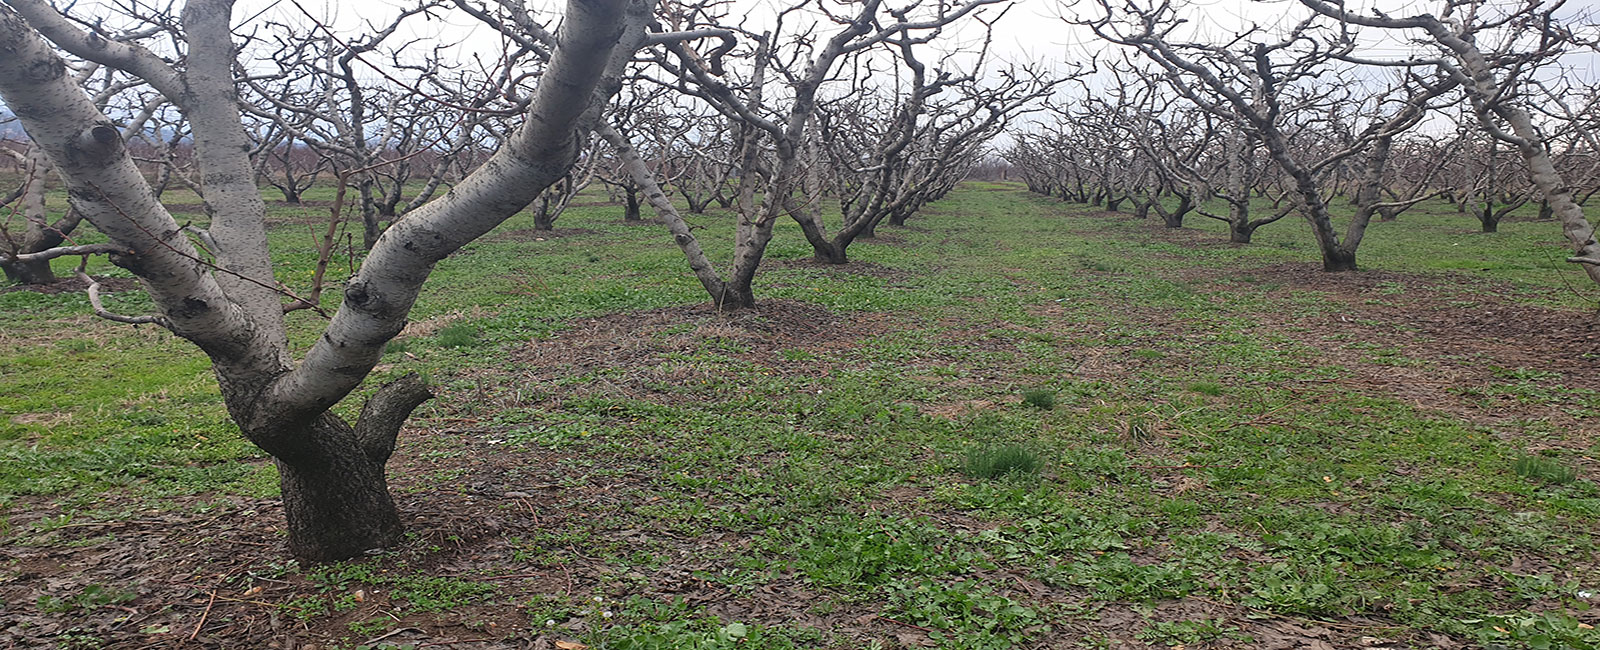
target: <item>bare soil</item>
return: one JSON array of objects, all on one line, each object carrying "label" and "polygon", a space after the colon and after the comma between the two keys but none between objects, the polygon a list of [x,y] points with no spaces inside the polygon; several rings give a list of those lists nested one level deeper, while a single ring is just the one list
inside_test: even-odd
[{"label": "bare soil", "polygon": [[[390,617],[388,642],[457,649],[551,648],[554,639],[580,630],[546,630],[522,607],[475,605],[452,611],[393,615],[395,601],[382,591],[325,593],[285,565],[277,500],[203,495],[168,498],[161,509],[138,510],[144,503],[109,494],[95,508],[124,514],[100,522],[77,519],[35,534],[34,524],[69,512],[43,498],[11,503],[0,549],[0,648],[54,647],[62,633],[75,629],[98,638],[103,648],[262,648],[310,650],[351,635],[351,624]],[[698,579],[696,572],[721,570],[719,549],[731,555],[752,541],[731,533],[681,540],[657,531],[606,529],[603,513],[639,506],[630,500],[657,480],[653,469],[623,458],[585,458],[500,445],[494,413],[459,413],[412,422],[391,466],[392,486],[414,535],[385,565],[427,575],[484,575],[499,588],[497,603],[527,603],[549,594],[581,597],[616,579],[616,565],[581,548],[551,549],[555,560],[535,562],[519,557],[515,542],[584,519],[611,539],[638,540],[670,549],[665,565],[639,571],[639,596],[676,598],[746,622],[812,626],[834,632],[852,649],[880,639],[907,648],[928,644],[928,630],[882,617],[863,604],[817,615],[803,580],[782,578],[739,594]],[[1328,275],[1299,264],[1250,269],[1247,273],[1278,298],[1311,291],[1326,307],[1303,317],[1287,311],[1260,314],[1258,333],[1284,336],[1350,371],[1335,381],[1350,390],[1395,397],[1488,423],[1538,417],[1568,424],[1568,435],[1543,444],[1592,445],[1597,423],[1575,421],[1557,406],[1500,396],[1474,396],[1473,390],[1503,381],[1506,369],[1541,368],[1560,374],[1540,382],[1600,390],[1600,328],[1593,315],[1516,304],[1509,288],[1479,281],[1373,272]],[[603,368],[616,371],[610,380],[552,393],[517,393],[503,406],[527,406],[600,393],[667,403],[684,398],[661,387],[713,379],[717,368],[671,363],[674,355],[711,346],[730,358],[793,377],[824,381],[836,362],[813,360],[906,325],[893,314],[833,312],[807,303],[773,300],[745,313],[723,314],[706,304],[638,311],[573,322],[569,330],[519,349],[494,382],[532,385]],[[1233,605],[1191,596],[1140,612],[1125,604],[1088,604],[1098,616],[1061,624],[1035,647],[1056,647],[1085,633],[1107,634],[1141,648],[1131,633],[1148,615],[1158,620],[1222,618],[1252,636],[1257,649],[1385,647],[1383,621],[1356,619],[1334,623],[1267,617]],[[1079,374],[1112,379],[1181,360],[1149,360],[1112,346],[1083,351]],[[891,491],[881,505],[970,529],[984,525],[910,491]],[[1040,602],[1082,601],[1084,595],[1050,588],[1019,575],[979,575],[1014,597]],[[38,605],[44,597],[70,598],[94,586],[127,590],[134,597],[105,606],[43,612]],[[1204,335],[1170,313],[1129,314],[1178,338]],[[1222,291],[1258,291],[1230,274],[1198,272],[1190,279]],[[996,406],[980,401],[923,406],[926,412],[948,418]],[[1418,363],[1398,366],[1356,342],[1379,343]],[[299,619],[308,599],[342,608],[333,616]],[[856,263],[837,271],[895,278],[898,271]],[[968,382],[1010,374],[1011,368],[974,368]],[[1009,338],[964,338],[966,345],[1014,346]],[[82,291],[70,281],[46,287],[4,290]],[[1435,637],[1408,641],[1459,648],[1459,641]],[[1040,330],[1070,336],[1079,325],[1045,325]],[[968,332],[988,332],[1000,323],[962,323]],[[469,402],[468,387],[438,400]],[[1045,315],[1060,307],[1045,302],[1036,308]],[[127,289],[132,281],[115,279],[107,285]],[[1189,489],[1174,477],[1167,489]],[[587,234],[575,228],[552,236]]]},{"label": "bare soil", "polygon": [[[48,295],[56,295],[64,293],[79,293],[87,291],[87,284],[76,277],[60,279],[53,283],[37,285],[18,284],[6,286],[0,286],[0,294],[26,291]],[[99,278],[102,292],[110,293],[143,289],[138,279],[132,278],[111,277],[109,278]]]}]

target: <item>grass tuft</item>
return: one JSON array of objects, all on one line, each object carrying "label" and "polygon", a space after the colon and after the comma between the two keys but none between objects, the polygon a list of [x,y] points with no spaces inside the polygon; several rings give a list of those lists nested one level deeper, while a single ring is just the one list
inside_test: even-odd
[{"label": "grass tuft", "polygon": [[1532,455],[1526,455],[1517,459],[1513,465],[1513,470],[1517,475],[1556,485],[1565,485],[1573,483],[1577,477],[1576,470],[1561,464],[1556,461]]},{"label": "grass tuft", "polygon": [[1024,404],[1043,410],[1051,410],[1056,406],[1057,400],[1057,394],[1054,390],[1042,389],[1032,389],[1024,391],[1022,395]]},{"label": "grass tuft", "polygon": [[965,473],[969,476],[982,479],[992,479],[1010,475],[1025,475],[1037,473],[1043,464],[1038,454],[1020,445],[1008,445],[999,447],[980,447],[969,450],[964,469]]},{"label": "grass tuft", "polygon": [[453,323],[440,329],[435,336],[436,342],[442,347],[448,348],[469,347],[477,345],[479,333],[477,326],[467,323]]}]

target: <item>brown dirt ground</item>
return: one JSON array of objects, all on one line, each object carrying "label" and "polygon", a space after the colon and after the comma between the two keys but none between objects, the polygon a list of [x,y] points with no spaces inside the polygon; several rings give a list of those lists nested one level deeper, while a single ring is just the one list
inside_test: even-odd
[{"label": "brown dirt ground", "polygon": [[[24,291],[29,291],[49,295],[55,295],[64,293],[85,292],[88,284],[74,277],[60,279],[54,283],[38,285],[24,285],[20,284],[0,287],[0,294]],[[101,292],[110,293],[142,289],[139,280],[132,278],[100,278]]]},{"label": "brown dirt ground", "polygon": [[[386,641],[456,649],[548,648],[573,629],[550,631],[530,622],[527,608],[477,606],[447,612],[397,615],[385,591],[323,593],[296,572],[282,572],[281,508],[275,500],[201,495],[166,499],[161,509],[131,511],[113,521],[71,521],[46,533],[33,533],[33,523],[65,512],[47,499],[26,498],[10,505],[0,553],[0,648],[54,647],[50,637],[75,629],[98,636],[104,648],[262,648],[308,650],[351,635],[350,623],[390,617],[395,631]],[[538,562],[521,558],[516,540],[575,523],[591,526],[601,538],[646,543],[671,559],[658,568],[629,571],[638,595],[684,600],[747,622],[810,625],[837,633],[848,649],[883,639],[893,647],[921,647],[928,631],[877,615],[868,605],[844,606],[824,616],[808,611],[814,595],[801,580],[784,578],[738,594],[694,576],[724,569],[714,558],[720,548],[731,555],[752,541],[731,532],[693,538],[606,526],[605,512],[634,507],[656,478],[650,469],[623,458],[577,458],[565,452],[506,448],[495,437],[506,428],[489,413],[445,409],[443,414],[413,421],[391,467],[392,487],[415,536],[384,563],[429,575],[484,575],[499,588],[498,602],[526,603],[542,595],[587,596],[618,580],[614,563],[569,546]],[[1301,318],[1286,312],[1260,314],[1259,333],[1286,336],[1349,371],[1334,382],[1346,389],[1400,398],[1491,425],[1523,418],[1550,418],[1569,432],[1538,444],[1579,445],[1594,441],[1596,423],[1576,421],[1559,407],[1481,392],[1504,378],[1495,369],[1542,368],[1560,374],[1540,382],[1600,390],[1600,329],[1592,315],[1516,304],[1509,288],[1490,283],[1379,272],[1331,275],[1297,265],[1248,270],[1274,297],[1314,291],[1326,308]],[[807,303],[772,300],[749,312],[724,315],[705,305],[637,311],[579,321],[553,338],[528,344],[492,383],[532,387],[597,369],[625,369],[608,382],[551,391],[499,391],[486,400],[445,394],[438,401],[509,407],[552,403],[597,393],[670,403],[684,398],[662,387],[711,379],[717,369],[671,362],[672,355],[714,344],[719,353],[787,375],[825,380],[837,361],[800,360],[785,351],[825,353],[854,348],[863,337],[885,334],[907,325],[891,314],[837,313]],[[1348,648],[1416,644],[1461,648],[1459,641],[1438,637],[1391,639],[1384,621],[1355,618],[1334,623],[1265,617],[1231,604],[1193,597],[1159,604],[1147,613],[1119,604],[1091,604],[1098,617],[1063,624],[1033,647],[1055,647],[1081,633],[1109,634],[1131,648],[1146,613],[1158,620],[1224,618],[1252,636],[1256,648]],[[1078,375],[1112,379],[1182,359],[1146,360],[1133,355],[1134,346],[1082,349]],[[935,506],[916,487],[890,491],[874,508],[933,517],[956,529],[993,526]],[[35,604],[44,596],[70,597],[91,585],[119,586],[135,593],[134,599],[89,610],[45,613]],[[1082,602],[1082,594],[1053,589],[1020,575],[985,575],[986,583],[1010,585],[1001,593],[1038,602]],[[964,327],[964,345],[1015,346],[1016,338],[984,334],[1023,329],[1006,323],[953,323]],[[1124,316],[1197,342],[1205,336],[1171,314],[1154,312]],[[303,598],[342,603],[338,615],[302,621],[292,614]],[[921,405],[925,412],[946,417],[996,406],[981,401]],[[1386,363],[1350,342],[1377,342],[1420,364],[1400,366]],[[1196,272],[1192,281],[1221,290],[1254,290],[1219,272]],[[969,367],[957,381],[997,381],[1015,369]],[[1069,337],[1087,326],[1056,321],[1035,330]],[[1175,475],[1156,484],[1177,494],[1197,487]],[[1060,306],[1043,302],[1036,312],[1048,316]],[[935,356],[921,362],[928,369],[948,362]],[[840,271],[878,273],[872,266]]]},{"label": "brown dirt ground", "polygon": [[[1495,389],[1513,381],[1508,376],[1529,368],[1542,373],[1530,380],[1533,389],[1600,392],[1600,315],[1517,303],[1517,291],[1507,285],[1485,281],[1380,271],[1328,274],[1308,265],[1280,264],[1247,271],[1260,285],[1273,287],[1268,295],[1284,298],[1296,292],[1313,292],[1323,303],[1320,312],[1300,318],[1286,310],[1261,312],[1258,332],[1283,334],[1321,352],[1326,363],[1340,365],[1350,372],[1341,382],[1363,392],[1397,398],[1494,428],[1533,417],[1553,424],[1559,435],[1540,441],[1524,441],[1532,452],[1549,445],[1585,450],[1600,436],[1600,423],[1578,419],[1569,412],[1570,405],[1558,400],[1524,399]],[[1600,466],[1590,465],[1586,474],[1600,478]],[[1380,346],[1382,354],[1375,354],[1370,345]]]}]

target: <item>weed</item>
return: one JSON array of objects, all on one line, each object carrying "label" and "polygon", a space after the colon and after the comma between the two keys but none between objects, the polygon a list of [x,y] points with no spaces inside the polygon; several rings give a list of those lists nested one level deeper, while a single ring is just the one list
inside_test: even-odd
[{"label": "weed", "polygon": [[1188,383],[1187,390],[1192,392],[1207,396],[1218,397],[1223,394],[1223,387],[1215,382],[1203,381]]},{"label": "weed", "polygon": [[40,611],[54,613],[61,613],[92,610],[103,606],[116,605],[130,601],[137,597],[133,592],[107,588],[100,585],[91,584],[83,588],[80,593],[65,597],[49,596],[40,596],[35,603]]},{"label": "weed", "polygon": [[1173,621],[1153,622],[1134,636],[1138,639],[1154,645],[1179,647],[1209,643],[1226,638],[1248,642],[1249,637],[1239,633],[1239,628],[1225,625],[1222,619],[1198,619]]},{"label": "weed", "polygon": [[1246,605],[1266,610],[1291,614],[1315,616],[1340,616],[1364,602],[1366,595],[1361,587],[1348,584],[1337,569],[1326,565],[1318,565],[1302,568],[1281,564],[1263,565],[1250,573],[1251,593],[1242,600]]},{"label": "weed", "polygon": [[1570,614],[1562,612],[1543,612],[1538,614],[1490,617],[1486,619],[1470,619],[1465,622],[1478,624],[1477,635],[1483,647],[1494,648],[1508,647],[1507,643],[1536,650],[1557,649],[1584,649],[1600,647],[1600,629],[1582,622]]},{"label": "weed", "polygon": [[456,322],[443,327],[435,335],[435,341],[440,347],[449,348],[471,347],[477,345],[480,333],[478,327],[470,323]]},{"label": "weed", "polygon": [[780,351],[781,358],[787,361],[808,361],[816,359],[816,355],[807,350],[796,348],[786,348]]},{"label": "weed", "polygon": [[1124,432],[1129,440],[1136,442],[1147,442],[1158,436],[1158,430],[1156,424],[1146,417],[1136,415],[1128,418]]},{"label": "weed", "polygon": [[1555,485],[1565,485],[1573,483],[1577,477],[1576,469],[1564,465],[1556,461],[1533,455],[1523,455],[1513,462],[1513,471],[1519,476]]},{"label": "weed", "polygon": [[1027,448],[1019,445],[1007,445],[998,447],[975,447],[968,451],[963,471],[970,477],[982,479],[993,479],[1006,476],[1032,475],[1040,469],[1043,463],[1038,454]]},{"label": "weed", "polygon": [[785,536],[798,536],[798,541],[785,550],[793,557],[796,568],[815,584],[827,587],[869,587],[879,585],[896,578],[914,574],[939,574],[963,571],[983,561],[979,558],[962,556],[948,547],[947,535],[911,522],[898,522],[876,518],[841,517],[819,520],[801,530],[789,531]]},{"label": "weed", "polygon": [[1068,569],[1071,582],[1088,589],[1095,598],[1105,600],[1151,602],[1159,600],[1180,598],[1194,592],[1201,586],[1193,571],[1184,567],[1166,564],[1141,564],[1134,562],[1129,554],[1120,552],[1101,555],[1093,560]]},{"label": "weed", "polygon": [[1026,629],[1040,620],[1039,611],[995,593],[990,585],[968,582],[945,583],[924,579],[894,584],[889,590],[889,611],[895,619],[916,625],[949,631],[966,641],[954,647],[979,649],[1006,648],[1029,640]]},{"label": "weed", "polygon": [[105,647],[105,642],[100,636],[74,628],[59,634],[55,637],[57,650],[95,650]]},{"label": "weed", "polygon": [[1057,401],[1057,395],[1056,391],[1040,388],[1023,391],[1022,400],[1024,404],[1043,410],[1050,410],[1055,408]]},{"label": "weed", "polygon": [[385,617],[374,618],[355,620],[350,621],[347,626],[351,633],[361,637],[371,637],[379,634],[389,629],[394,623],[393,619]]},{"label": "weed", "polygon": [[411,575],[397,577],[387,582],[391,597],[409,602],[418,611],[441,612],[459,608],[482,599],[495,591],[494,584],[470,581],[448,576],[423,576]]},{"label": "weed", "polygon": [[1113,272],[1122,272],[1124,268],[1116,264],[1101,260],[1095,260],[1085,259],[1080,262],[1081,267],[1087,270],[1110,273]]},{"label": "weed", "polygon": [[398,354],[403,354],[408,352],[410,348],[410,344],[408,340],[404,339],[392,339],[385,344],[383,355]]}]

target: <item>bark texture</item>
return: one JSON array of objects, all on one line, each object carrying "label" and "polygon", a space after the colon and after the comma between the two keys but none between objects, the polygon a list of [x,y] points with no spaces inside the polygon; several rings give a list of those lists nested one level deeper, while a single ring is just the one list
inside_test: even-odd
[{"label": "bark texture", "polygon": [[[402,423],[430,394],[416,377],[403,378],[377,391],[353,426],[327,411],[356,388],[376,364],[387,341],[399,332],[433,264],[510,217],[569,170],[577,155],[579,119],[608,96],[598,90],[602,74],[624,32],[624,7],[650,9],[644,0],[572,0],[554,53],[520,126],[488,161],[444,196],[422,206],[384,232],[344,291],[344,300],[325,331],[297,366],[288,351],[283,300],[269,262],[263,205],[256,187],[232,75],[234,58],[228,0],[192,0],[181,13],[187,66],[178,72],[145,50],[88,35],[41,0],[7,0],[0,8],[0,96],[65,180],[75,209],[111,239],[111,260],[142,278],[159,313],[140,322],[157,322],[201,348],[210,357],[227,409],[248,439],[275,457],[280,470],[291,552],[309,560],[337,560],[394,543],[403,531],[383,474]],[[142,77],[188,114],[203,172],[201,191],[213,223],[205,238],[215,243],[215,264],[201,256],[134,166],[121,135],[67,76],[64,62],[41,37],[41,31],[65,50]]]}]

